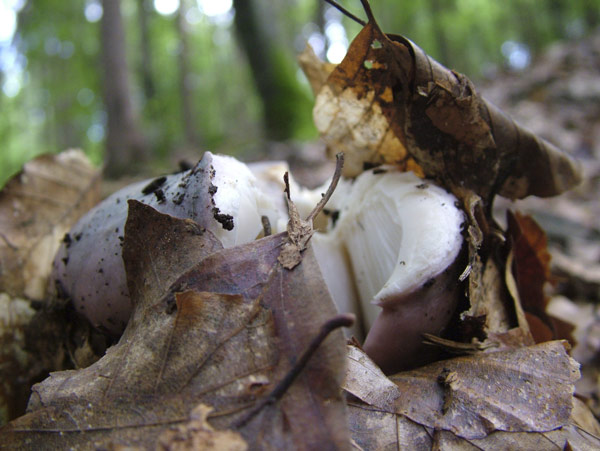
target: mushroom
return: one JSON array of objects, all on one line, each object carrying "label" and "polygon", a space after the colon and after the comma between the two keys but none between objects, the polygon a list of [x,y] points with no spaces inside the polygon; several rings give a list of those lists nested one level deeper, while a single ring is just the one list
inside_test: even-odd
[{"label": "mushroom", "polygon": [[[460,295],[459,275],[462,269],[461,250],[463,246],[462,226],[465,219],[454,196],[432,183],[424,181],[412,173],[402,173],[392,168],[365,172],[357,177],[344,199],[336,226],[328,232],[329,240],[336,240],[342,248],[338,252],[342,257],[321,266],[337,306],[351,302],[347,287],[340,288],[343,273],[350,270],[356,289],[355,296],[360,303],[364,329],[367,333],[363,350],[387,373],[419,365],[433,359],[432,350],[421,343],[423,333],[440,334],[451,319]],[[334,260],[335,256],[330,250],[319,251],[319,247],[329,246],[316,234],[313,239],[316,255]]]},{"label": "mushroom", "polygon": [[246,165],[231,157],[218,155],[206,152],[200,162],[191,170],[130,185],[110,196],[87,213],[66,235],[53,263],[53,277],[61,297],[70,299],[78,312],[85,316],[95,327],[112,336],[119,336],[126,326],[132,307],[127,287],[124,267],[121,255],[124,227],[127,217],[127,199],[135,199],[151,206],[160,212],[181,218],[190,218],[215,234],[226,248],[254,240],[262,233],[263,227],[261,219],[264,215],[274,224],[279,222],[279,211],[275,203],[259,188],[256,178]]},{"label": "mushroom", "polygon": [[[410,173],[402,173],[390,166],[361,173],[355,180],[341,180],[325,211],[314,219],[316,232],[310,241],[326,284],[339,311],[355,313],[364,320],[351,331],[359,340],[366,334],[364,350],[387,373],[419,365],[433,358],[421,342],[423,333],[441,334],[451,318],[461,293],[458,279],[461,268],[462,228],[464,217],[455,197],[441,188]],[[127,215],[127,199],[135,199],[173,216],[192,219],[215,234],[226,248],[254,240],[263,234],[263,217],[267,217],[273,233],[285,231],[288,219],[283,177],[288,168],[286,163],[275,162],[246,165],[230,157],[214,155],[207,152],[199,163],[189,171],[132,185],[110,196],[81,219],[66,237],[54,261],[55,279],[62,292],[93,325],[116,337],[125,329],[131,310],[121,253],[122,234]],[[321,198],[324,188],[309,190],[301,187],[289,177],[289,187],[292,198],[301,216],[306,216]]]},{"label": "mushroom", "polygon": [[[435,359],[436,349],[423,344],[423,333],[441,334],[451,319],[461,295],[459,276],[464,268],[462,231],[465,217],[454,196],[432,182],[424,181],[411,172],[400,172],[392,167],[383,167],[362,173],[354,180],[342,179],[327,206],[330,217],[317,217],[311,244],[324,279],[339,311],[355,313],[361,319],[353,327],[350,332],[360,340],[366,335],[364,350],[387,374],[426,363]],[[280,193],[283,188],[282,176],[287,170],[287,164],[264,164],[253,170],[262,184],[268,181],[272,193]],[[306,190],[291,182],[292,198],[301,211],[308,212],[316,203],[329,182],[313,191]],[[281,214],[278,230],[284,230],[285,215]]]}]

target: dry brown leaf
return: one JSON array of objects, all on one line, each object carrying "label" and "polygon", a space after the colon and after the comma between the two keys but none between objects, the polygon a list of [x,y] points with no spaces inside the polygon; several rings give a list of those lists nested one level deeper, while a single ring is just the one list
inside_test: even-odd
[{"label": "dry brown leaf", "polygon": [[349,422],[352,433],[352,442],[355,448],[363,450],[420,450],[450,451],[465,450],[472,451],[523,450],[550,451],[574,449],[579,450],[595,450],[600,446],[600,438],[573,423],[553,431],[537,433],[496,431],[481,439],[466,439],[444,430],[436,430],[417,424],[406,417],[379,410],[351,400],[348,411]]},{"label": "dry brown leaf", "polygon": [[322,61],[315,53],[313,48],[307,43],[306,47],[298,57],[298,62],[307,78],[315,95],[320,91],[321,87],[325,84],[330,73],[335,69],[336,65],[334,64]]},{"label": "dry brown leaf", "polygon": [[8,181],[0,194],[0,311],[0,421],[0,425],[23,413],[29,396],[30,385],[48,373],[44,363],[63,361],[61,353],[38,354],[31,352],[30,331],[40,332],[40,328],[35,319],[35,312],[31,307],[31,300],[46,301],[46,291],[51,261],[63,235],[79,217],[99,199],[99,171],[94,168],[80,151],[70,150],[57,155],[43,155],[25,164],[23,170]]},{"label": "dry brown leaf", "polygon": [[157,449],[163,451],[208,450],[231,451],[245,451],[247,448],[247,444],[239,434],[233,431],[226,430],[226,431],[215,430],[207,421],[208,416],[213,409],[201,403],[191,411],[189,422],[167,430],[160,435]]},{"label": "dry brown leaf", "polygon": [[40,300],[44,300],[53,257],[64,235],[80,216],[92,207],[99,199],[100,171],[94,168],[82,152],[77,150],[69,150],[56,155],[43,155],[28,162],[20,173],[10,179],[0,193],[0,291],[4,291],[13,296]]},{"label": "dry brown leaf", "polygon": [[[512,325],[512,320],[510,316],[509,303],[505,291],[503,274],[498,267],[498,263],[491,257],[482,269],[479,267],[474,268],[473,274],[480,273],[481,277],[480,286],[472,287],[470,299],[470,309],[462,314],[463,317],[483,318],[484,320],[482,331],[486,334],[492,333],[502,333],[508,331]],[[477,292],[477,296],[472,295]],[[479,261],[478,264],[482,265]]]},{"label": "dry brown leaf", "polygon": [[[252,411],[289,373],[299,355],[335,310],[310,248],[304,252],[302,262],[290,272],[276,262],[287,234],[274,235],[243,246],[222,250],[212,234],[191,221],[163,215],[138,202],[130,201],[130,216],[126,226],[123,256],[135,307],[132,318],[121,340],[100,361],[83,370],[54,373],[48,379],[34,387],[28,413],[1,429],[3,443],[21,446],[70,447],[153,446],[166,429],[190,426],[191,411],[202,403],[214,409],[208,416],[208,422],[217,430],[237,429],[250,448],[285,448],[346,447],[347,429],[340,386],[343,375],[345,358],[342,333],[334,332],[318,350],[289,389],[257,411]],[[201,262],[186,272],[193,262]]]},{"label": "dry brown leaf", "polygon": [[487,204],[496,193],[511,198],[521,198],[529,195],[550,196],[558,194],[578,184],[581,179],[577,165],[567,154],[521,127],[480,96],[470,81],[463,75],[446,68],[425,54],[423,50],[404,37],[384,34],[376,23],[367,0],[361,0],[370,20],[351,44],[345,58],[334,70],[317,96],[313,113],[316,126],[330,147],[347,152],[348,164],[345,175],[356,176],[366,164],[394,163],[409,169],[420,166],[425,175],[441,180],[447,187],[472,190],[481,196]]},{"label": "dry brown leaf", "polygon": [[455,435],[469,440],[484,438],[495,431],[520,432],[547,432],[567,425],[571,414],[574,383],[579,377],[578,364],[567,355],[563,342],[555,341],[538,345],[505,351],[488,352],[437,362],[416,370],[400,373],[387,379],[362,351],[355,347],[349,347],[349,363],[344,389],[365,404],[354,404],[366,409],[401,415],[425,428],[448,431]]},{"label": "dry brown leaf", "polygon": [[12,298],[5,293],[0,293],[0,424],[4,424],[23,412],[29,396],[29,387],[26,380],[27,369],[35,358],[26,352],[26,343],[25,330],[36,312],[31,308],[30,301],[17,298]]},{"label": "dry brown leaf", "polygon": [[513,262],[512,271],[518,291],[518,295],[533,337],[537,343],[554,339],[567,339],[574,346],[574,340],[571,334],[574,327],[559,319],[550,316],[546,311],[549,299],[545,292],[545,284],[552,282],[550,263],[551,257],[548,251],[546,234],[536,222],[529,216],[523,215],[518,212],[514,213],[507,211],[508,233],[512,243]]},{"label": "dry brown leaf", "polygon": [[[408,153],[403,130],[397,128],[388,118],[402,113],[395,105],[393,72],[389,70],[374,71],[365,67],[370,53],[376,41],[381,45],[381,41],[363,38],[366,27],[352,43],[345,58],[333,71],[316,97],[313,112],[314,123],[328,147],[330,153],[344,152],[346,157],[344,175],[351,177],[358,175],[368,166],[388,163],[398,165],[422,175],[422,171]],[[381,63],[377,68],[384,69]]]},{"label": "dry brown leaf", "polygon": [[[562,398],[571,398],[573,380],[577,372],[572,360],[568,358],[560,341],[502,353],[495,352],[456,360],[461,361],[479,372],[480,377],[461,379],[459,365],[450,369],[456,362],[452,360],[428,366],[416,372],[402,373],[392,378],[397,384],[392,383],[358,348],[349,347],[349,364],[345,386],[349,391],[348,413],[352,442],[356,449],[368,450],[397,449],[432,450],[470,450],[529,449],[533,450],[580,449],[596,449],[600,446],[599,425],[590,412],[578,399],[572,398],[574,409],[570,408],[570,400],[556,400],[557,404],[550,401],[548,407],[538,402],[536,408],[543,408],[530,417],[531,412],[525,413],[519,409],[528,405],[527,399],[538,394],[545,398],[548,384],[560,387]],[[499,374],[486,365],[487,357],[507,356],[498,362],[511,361],[512,367],[509,372],[520,377],[522,382],[512,385],[516,379],[512,377],[503,389],[495,383],[492,389],[478,385],[478,380],[497,381],[509,374],[500,368]],[[540,366],[540,352],[553,354],[564,363],[556,368],[556,374],[564,378],[561,383],[553,380],[552,368],[546,367],[545,374],[539,373],[534,377],[522,377],[528,371],[521,372],[528,364]],[[493,429],[502,416],[514,425],[529,418],[534,422],[549,412],[558,414],[555,419],[563,426],[522,424],[509,432]],[[468,382],[465,392],[479,391],[475,398],[487,397],[487,401],[481,404],[475,399],[454,404],[451,383],[456,388],[459,380]],[[482,415],[481,424],[486,431],[481,438],[472,437],[470,425],[463,423],[475,409]],[[436,375],[445,362],[449,367],[441,379]],[[496,406],[505,406],[505,414],[497,415]],[[551,410],[557,406],[568,406],[564,409]],[[418,389],[427,386],[429,391]],[[448,378],[455,380],[448,385]]]}]

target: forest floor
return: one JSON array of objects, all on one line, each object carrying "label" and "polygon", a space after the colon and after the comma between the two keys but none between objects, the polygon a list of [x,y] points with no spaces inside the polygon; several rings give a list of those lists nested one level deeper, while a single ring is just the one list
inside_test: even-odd
[{"label": "forest floor", "polygon": [[578,343],[571,353],[582,365],[582,378],[577,385],[577,394],[585,398],[596,415],[600,416],[599,384],[600,380],[600,129],[600,31],[584,39],[560,43],[551,47],[527,69],[521,73],[504,74],[479,89],[485,96],[523,125],[577,158],[581,164],[584,180],[579,187],[558,197],[548,199],[530,198],[512,204],[501,198],[495,203],[499,221],[503,219],[503,212],[507,207],[531,214],[547,233],[549,249],[552,255],[552,271],[556,278],[556,285],[550,289],[551,301],[548,309],[550,313],[575,325],[575,337]]}]

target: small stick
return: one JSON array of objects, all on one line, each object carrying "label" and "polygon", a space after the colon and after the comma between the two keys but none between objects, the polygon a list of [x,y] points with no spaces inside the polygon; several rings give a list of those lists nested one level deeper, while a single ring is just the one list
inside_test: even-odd
[{"label": "small stick", "polygon": [[311,212],[306,219],[307,221],[312,222],[316,216],[320,213],[332,195],[341,177],[341,173],[343,168],[344,160],[344,156],[343,152],[339,152],[341,153],[336,154],[336,166],[334,174],[331,182],[326,192],[323,196],[319,202]]},{"label": "small stick", "polygon": [[232,426],[236,429],[242,427],[256,415],[260,410],[266,406],[274,403],[282,397],[302,371],[310,359],[319,347],[331,332],[341,327],[350,327],[355,321],[355,315],[346,313],[338,315],[325,322],[321,328],[318,334],[310,343],[300,357],[286,375],[276,386],[271,393],[264,398],[251,410]]},{"label": "small stick", "polygon": [[272,234],[272,230],[269,218],[265,215],[263,215],[262,217],[261,215],[261,220],[263,228],[264,233],[264,237],[270,236]]},{"label": "small stick", "polygon": [[366,24],[366,22],[359,18],[343,7],[333,0],[324,0],[324,1],[340,11],[341,12],[348,17],[363,26],[367,25]]},{"label": "small stick", "polygon": [[291,198],[289,182],[289,174],[286,170],[283,177],[285,186],[284,192],[286,195],[288,202]]},{"label": "small stick", "polygon": [[365,11],[370,22],[374,24],[376,23],[371,7],[368,1],[369,0],[360,0],[363,7]]}]

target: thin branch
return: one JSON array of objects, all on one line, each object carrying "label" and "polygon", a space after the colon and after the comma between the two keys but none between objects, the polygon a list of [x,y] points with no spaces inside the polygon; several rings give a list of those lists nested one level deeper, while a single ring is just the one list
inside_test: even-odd
[{"label": "thin branch", "polygon": [[363,26],[367,25],[366,24],[366,22],[359,18],[343,7],[333,0],[324,0],[324,1],[340,11],[341,12],[348,17]]},{"label": "thin branch", "polygon": [[286,195],[288,201],[291,199],[290,194],[289,175],[290,174],[286,171],[283,176],[285,187],[284,191]]},{"label": "thin branch", "polygon": [[272,233],[272,228],[268,216],[264,215],[262,217],[261,215],[261,220],[265,237],[270,236]]},{"label": "thin branch", "polygon": [[331,182],[326,192],[318,203],[308,216],[306,220],[312,222],[316,216],[320,213],[332,195],[341,177],[341,173],[343,168],[344,160],[344,155],[342,151],[336,155],[336,166],[334,174]]},{"label": "thin branch", "polygon": [[300,374],[316,351],[331,332],[341,327],[350,327],[355,321],[355,315],[351,314],[340,314],[326,321],[321,328],[317,336],[313,339],[300,357],[286,375],[276,386],[270,394],[264,398],[251,410],[233,425],[234,429],[238,429],[247,423],[261,410],[266,406],[274,403],[282,397]]},{"label": "thin branch", "polygon": [[376,22],[368,0],[361,0],[361,3],[367,15],[369,22],[375,24]]}]

